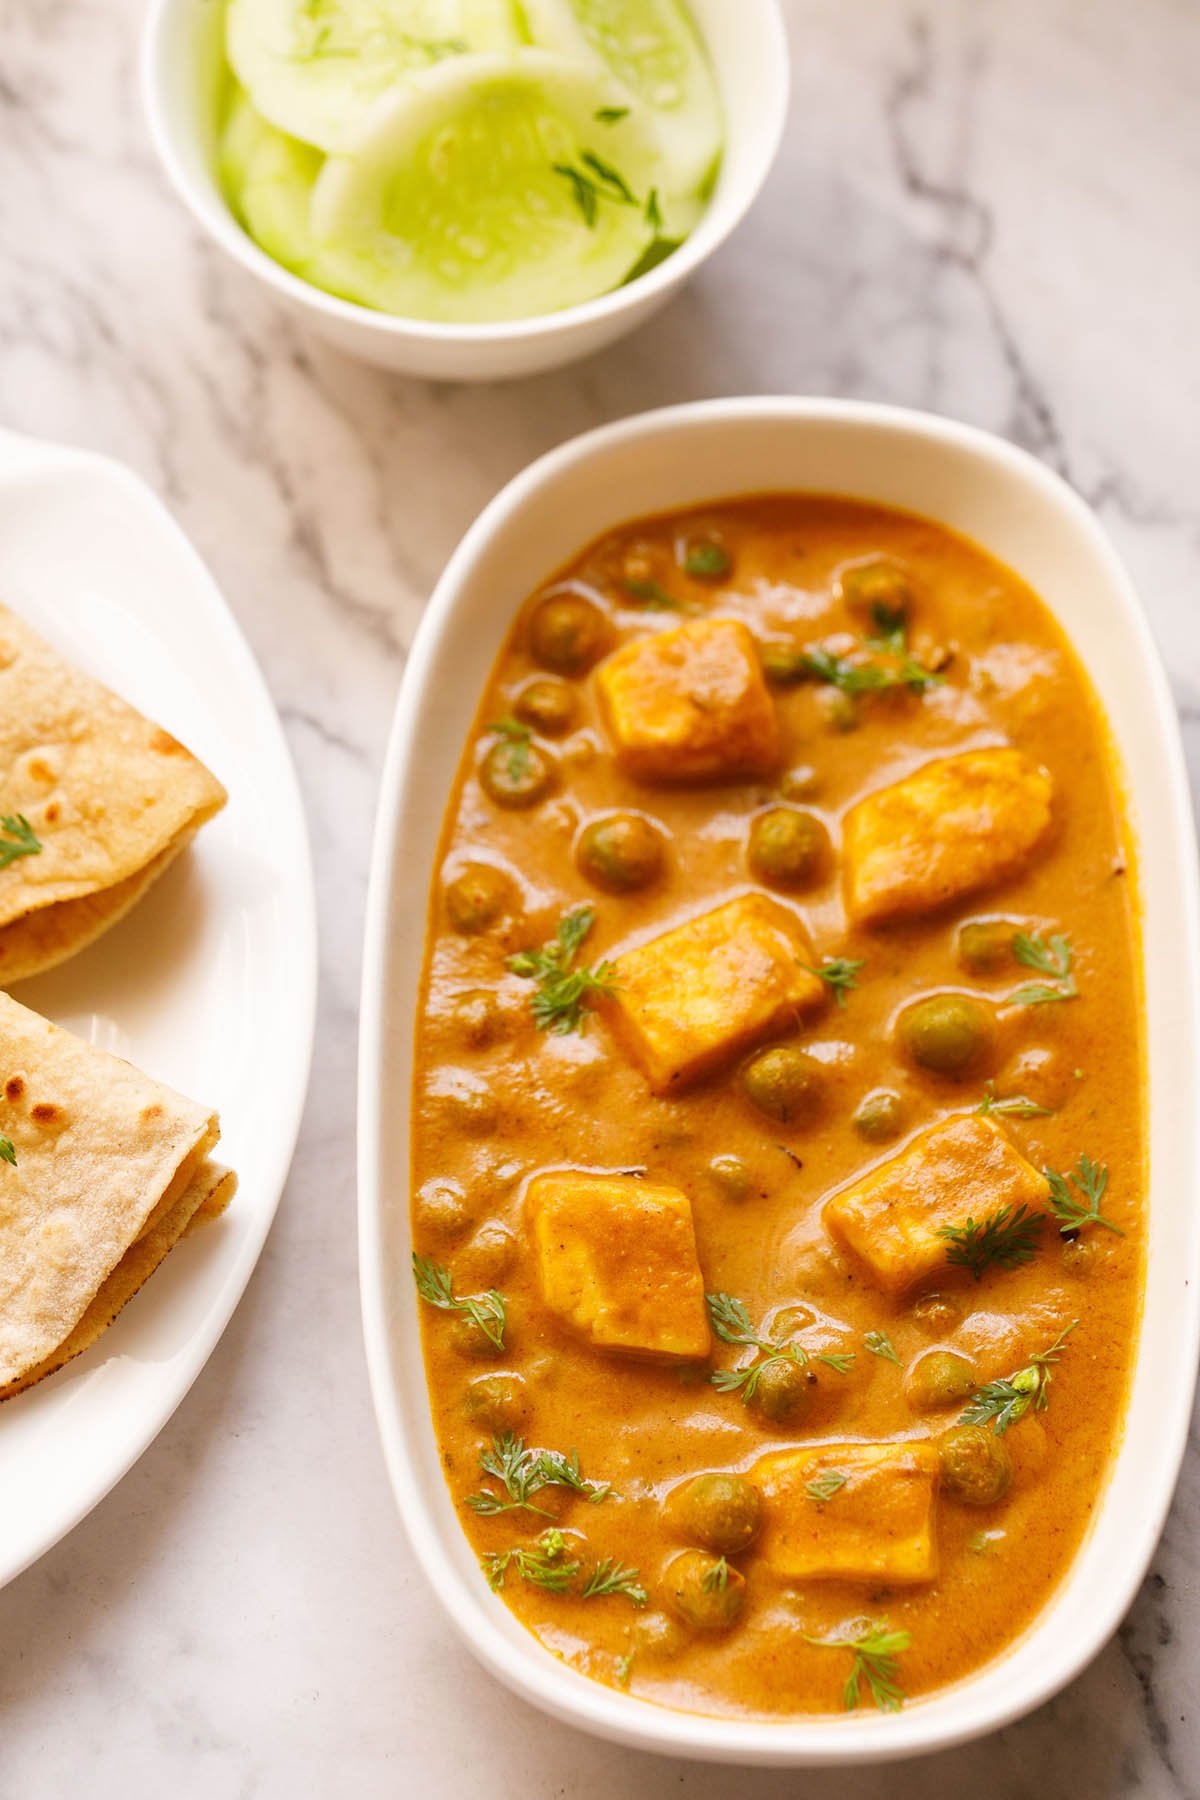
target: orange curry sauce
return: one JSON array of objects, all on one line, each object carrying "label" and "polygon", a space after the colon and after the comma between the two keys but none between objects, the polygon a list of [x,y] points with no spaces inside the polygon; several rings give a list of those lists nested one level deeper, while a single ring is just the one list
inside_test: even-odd
[{"label": "orange curry sauce", "polygon": [[[433,890],[414,1086],[413,1228],[417,1254],[448,1270],[455,1297],[500,1292],[507,1314],[502,1352],[463,1314],[421,1305],[431,1403],[450,1491],[480,1560],[518,1547],[567,1572],[552,1592],[512,1561],[494,1575],[500,1596],[547,1648],[581,1671],[652,1701],[709,1714],[772,1718],[840,1711],[853,1652],[808,1641],[856,1635],[866,1619],[906,1635],[893,1672],[907,1702],[966,1675],[1013,1641],[1050,1599],[1090,1523],[1118,1437],[1140,1307],[1145,1146],[1135,878],[1104,720],[1076,657],[1039,599],[1008,569],[936,522],[827,496],[778,494],[629,523],[588,548],[523,607],[488,684],[450,803]],[[958,1352],[978,1388],[1024,1369],[1076,1319],[1046,1391],[1001,1437],[1011,1476],[1000,1500],[970,1505],[938,1481],[931,1508],[932,1578],[787,1576],[762,1552],[766,1531],[707,1581],[738,1586],[741,1611],[720,1630],[680,1615],[672,1563],[700,1543],[669,1493],[701,1472],[735,1471],[753,1485],[763,1455],[816,1444],[938,1442],[968,1403],[929,1404],[911,1371],[931,1348]],[[479,779],[499,722],[522,713],[521,690],[548,671],[533,656],[537,610],[548,594],[588,597],[607,622],[602,651],[712,617],[743,621],[766,652],[781,747],[774,767],[755,778],[635,779],[618,758],[598,704],[596,666],[563,675],[554,734],[503,740],[536,751],[549,788],[528,806],[497,805]],[[727,900],[756,891],[792,914],[818,968],[831,957],[861,963],[851,980],[680,1089],[655,1094],[603,994],[584,998],[579,1030],[540,1030],[530,1007],[537,983],[507,969],[507,958],[552,940],[561,918],[585,904],[596,914],[578,961],[591,967]],[[545,1297],[525,1202],[530,1179],[542,1171],[624,1172],[687,1196],[704,1290],[740,1299],[757,1335],[809,1358],[802,1416],[775,1422],[711,1379],[768,1354],[714,1338],[704,1359],[661,1361],[600,1347]],[[1109,1171],[1098,1221],[1067,1237],[1048,1211],[1028,1261],[972,1272],[945,1259],[910,1286],[889,1289],[826,1228],[825,1201],[943,1119],[974,1113],[988,1095],[1025,1098],[1046,1111],[994,1120],[1032,1170],[1072,1171],[1081,1155]],[[1051,824],[1017,869],[943,905],[864,925],[847,918],[843,822],[855,803],[940,757],[1010,744],[1052,779]],[[511,1499],[478,1459],[508,1428],[530,1447],[577,1453],[581,1479],[610,1486],[601,1501],[551,1484],[529,1494],[535,1506],[481,1516],[466,1504],[473,1493]],[[588,820],[616,809],[644,816],[662,829],[663,868],[646,886],[608,892],[581,870],[577,846]],[[989,1032],[980,1054],[957,1076],[915,1062],[896,1021],[914,1000],[949,992],[981,1001]],[[815,815],[828,834],[828,855],[794,887],[758,879],[746,852],[752,819],[781,804]],[[745,1094],[746,1062],[764,1043],[800,1046],[812,1078],[804,1102],[786,1119],[763,1112]],[[906,654],[938,680],[848,695],[795,660],[813,648],[896,672]],[[878,561],[907,595],[903,627],[854,601],[853,568]],[[1069,974],[1038,974],[1011,952],[1016,933],[1069,940]],[[965,966],[959,927],[980,918],[1010,922],[990,969]],[[813,1540],[835,1542],[853,1487],[808,1498]],[[583,1595],[590,1572],[612,1558],[626,1592]],[[894,1095],[873,1140],[856,1121],[866,1095]],[[1076,991],[1063,999],[1005,1003],[1029,985]],[[878,1529],[886,1553],[891,1503],[880,1489]],[[484,864],[485,906],[468,917]],[[882,1332],[896,1360],[866,1344]]]}]

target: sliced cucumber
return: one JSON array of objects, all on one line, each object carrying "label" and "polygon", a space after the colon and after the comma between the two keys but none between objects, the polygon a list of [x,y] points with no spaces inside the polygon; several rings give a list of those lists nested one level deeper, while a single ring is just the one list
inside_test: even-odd
[{"label": "sliced cucumber", "polygon": [[605,64],[632,95],[651,111],[662,135],[667,172],[663,190],[667,197],[707,194],[717,173],[723,142],[723,114],[719,93],[706,50],[685,7],[676,0],[520,0],[525,23],[534,42],[572,59],[591,54]]},{"label": "sliced cucumber", "polygon": [[373,102],[398,81],[465,52],[508,50],[521,40],[511,0],[229,0],[226,18],[226,48],[230,65],[258,111],[281,131],[326,151],[340,150],[356,132]]},{"label": "sliced cucumber", "polygon": [[313,240],[310,223],[310,203],[314,184],[324,159],[318,151],[279,132],[256,112],[246,95],[239,91],[233,95],[219,145],[219,175],[230,201],[249,234],[276,261],[309,280],[325,286],[323,260]]},{"label": "sliced cucumber", "polygon": [[[662,178],[658,134],[628,97],[594,65],[582,68],[542,50],[522,49],[508,55],[449,60],[380,99],[350,153],[329,157],[313,190],[312,219],[317,245],[335,255],[341,292],[386,312],[432,320],[479,323],[535,316],[587,301],[619,285],[654,236],[646,217],[646,199]],[[599,112],[628,108],[612,125],[597,124]]]}]

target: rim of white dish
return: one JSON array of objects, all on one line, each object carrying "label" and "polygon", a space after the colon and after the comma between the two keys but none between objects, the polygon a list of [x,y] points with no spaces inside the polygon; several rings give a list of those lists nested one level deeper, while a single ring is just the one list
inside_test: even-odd
[{"label": "rim of white dish", "polygon": [[551,339],[619,314],[679,285],[731,235],[753,205],[777,157],[787,119],[791,85],[789,45],[779,0],[736,0],[740,6],[754,6],[760,13],[765,39],[755,156],[736,187],[719,182],[698,224],[674,253],[650,272],[595,299],[525,319],[478,324],[425,321],[381,312],[333,295],[293,274],[264,252],[240,226],[223,198],[215,200],[193,181],[176,147],[178,128],[163,101],[163,40],[169,16],[181,6],[198,0],[152,0],[143,31],[140,60],[140,85],[152,143],[174,190],[197,222],[247,271],[292,300],[342,323],[353,324],[388,338],[448,345],[518,344],[533,339]]},{"label": "rim of white dish", "polygon": [[[366,916],[358,1080],[360,1285],[366,1355],[375,1411],[401,1521],[427,1579],[472,1651],[503,1684],[553,1717],[625,1746],[698,1760],[762,1766],[823,1767],[892,1761],[947,1749],[1002,1728],[1053,1697],[1086,1667],[1115,1630],[1137,1592],[1161,1535],[1186,1447],[1200,1342],[1200,1306],[1194,1296],[1187,1327],[1188,1377],[1161,1396],[1159,1426],[1171,1479],[1133,1524],[1137,1535],[1123,1579],[1097,1600],[1096,1623],[1084,1642],[1059,1648],[1053,1658],[1017,1667],[1024,1641],[1058,1603],[1058,1589],[1019,1638],[981,1669],[904,1712],[788,1721],[741,1720],[681,1711],[617,1692],[566,1667],[532,1639],[538,1652],[514,1665],[510,1643],[494,1620],[477,1607],[443,1551],[434,1513],[401,1428],[391,1372],[380,1223],[383,1215],[380,1160],[386,950],[407,725],[405,695],[423,687],[445,617],[453,609],[466,574],[498,526],[557,474],[616,445],[675,431],[681,436],[713,424],[785,419],[866,427],[894,435],[898,449],[915,434],[1017,473],[1080,526],[1106,567],[1145,654],[1145,668],[1161,718],[1175,719],[1169,688],[1137,592],[1089,506],[1058,475],[1025,451],[985,431],[925,412],[869,402],[779,396],[702,401],[642,413],[583,434],[547,453],[511,480],[482,511],[451,555],[421,622],[408,659],[388,747],[379,800]],[[1200,867],[1188,857],[1181,876],[1190,934],[1178,948],[1180,980],[1188,983],[1192,1041],[1200,1034]],[[1172,829],[1189,842],[1193,829],[1179,732],[1168,730],[1161,751],[1170,779],[1166,801]],[[1004,1700],[973,1698],[971,1684],[999,1663],[1008,1663],[1016,1678]],[[1196,1167],[1200,1119],[1193,1119],[1191,1166]],[[952,1696],[956,1712],[938,1705]]]}]

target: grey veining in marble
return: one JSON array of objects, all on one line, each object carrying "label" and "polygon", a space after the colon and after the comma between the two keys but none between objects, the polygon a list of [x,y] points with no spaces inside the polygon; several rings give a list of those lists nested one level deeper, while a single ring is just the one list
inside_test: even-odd
[{"label": "grey veining in marble", "polygon": [[1192,1800],[1200,1791],[1195,1692],[1200,1636],[1194,1541],[1200,1522],[1200,1447],[1191,1454],[1153,1571],[1119,1636],[1069,1692],[996,1739],[916,1765],[814,1777],[685,1767],[614,1750],[542,1720],[495,1687],[451,1634],[397,1527],[366,1396],[355,1282],[353,1139],[356,990],[370,820],[394,688],[424,598],[460,532],[500,483],[541,450],[594,423],[663,402],[736,391],[838,392],[930,407],[1005,433],[1057,467],[1096,505],[1144,594],[1200,775],[1200,268],[1200,5],[1190,0],[786,0],[796,62],[794,113],[780,165],[745,229],[679,302],[636,338],[575,369],[516,386],[458,390],[390,379],[308,345],[197,236],[153,169],[134,93],[140,0],[0,0],[0,416],[7,424],[123,457],[167,500],[217,575],[253,642],[281,707],[308,800],[321,891],[323,970],[320,1047],[298,1160],[267,1253],[223,1342],[173,1422],[115,1493],[66,1541],[0,1596],[0,1796],[48,1800],[86,1787],[91,1800],[157,1794],[299,1800],[328,1795],[647,1796],[909,1800],[927,1794]]}]

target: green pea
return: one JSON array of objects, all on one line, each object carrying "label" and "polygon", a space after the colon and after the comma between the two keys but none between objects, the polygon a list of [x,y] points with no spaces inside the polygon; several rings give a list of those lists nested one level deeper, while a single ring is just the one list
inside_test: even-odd
[{"label": "green pea", "polygon": [[735,1555],[746,1549],[758,1534],[762,1520],[763,1503],[760,1491],[741,1476],[733,1473],[711,1473],[695,1477],[671,1494],[668,1509],[672,1520],[681,1534],[717,1554]]},{"label": "green pea", "polygon": [[807,679],[810,673],[804,650],[792,640],[778,639],[759,640],[757,648],[763,672],[768,682],[780,686],[794,685]]},{"label": "green pea", "polygon": [[479,771],[481,785],[495,804],[507,810],[523,810],[534,806],[549,793],[554,783],[555,769],[549,755],[537,745],[525,739],[502,736],[494,741],[484,755]]},{"label": "green pea", "polygon": [[914,1301],[911,1310],[914,1323],[929,1336],[944,1335],[957,1324],[961,1315],[961,1304],[952,1296],[934,1292],[922,1295]]},{"label": "green pea", "polygon": [[447,913],[454,928],[465,935],[476,935],[488,929],[508,910],[512,899],[512,885],[502,872],[488,864],[471,862],[446,886],[444,896]]},{"label": "green pea", "polygon": [[954,1498],[971,1505],[990,1505],[1002,1498],[1011,1480],[1011,1458],[1001,1438],[983,1426],[960,1424],[943,1433],[937,1443],[943,1489]]},{"label": "green pea", "polygon": [[545,736],[557,737],[569,730],[575,715],[575,697],[567,684],[552,677],[536,678],[526,685],[514,699],[513,714],[521,721]]},{"label": "green pea", "polygon": [[954,993],[932,995],[911,1005],[899,1016],[898,1031],[902,1045],[914,1063],[926,1070],[948,1077],[964,1077],[977,1071],[987,1060],[993,1046],[994,1030],[990,1013],[982,1003],[968,996]]},{"label": "green pea", "polygon": [[469,1360],[484,1361],[493,1360],[507,1352],[497,1348],[490,1338],[465,1315],[456,1315],[447,1322],[446,1336],[457,1354]]},{"label": "green pea", "polygon": [[784,1357],[764,1364],[747,1401],[749,1408],[769,1423],[793,1425],[800,1422],[810,1409],[816,1385],[816,1378],[808,1368],[790,1357]]},{"label": "green pea", "polygon": [[564,594],[550,597],[540,603],[530,621],[530,646],[535,660],[547,669],[563,675],[582,675],[611,648],[615,637],[609,620],[594,603],[579,595]]},{"label": "green pea", "polygon": [[808,886],[818,880],[828,864],[830,852],[829,838],[824,826],[814,814],[793,807],[777,806],[756,816],[751,823],[748,850],[750,869],[759,880],[782,888],[793,889]]},{"label": "green pea", "polygon": [[518,1431],[526,1422],[529,1411],[529,1401],[525,1382],[518,1373],[495,1373],[476,1377],[470,1381],[465,1392],[464,1403],[467,1416],[484,1430],[492,1434]]},{"label": "green pea", "polygon": [[638,1657],[653,1660],[667,1660],[680,1654],[690,1641],[690,1636],[679,1618],[660,1611],[642,1613],[632,1628],[633,1643]]},{"label": "green pea", "polygon": [[708,1172],[714,1183],[727,1199],[740,1202],[748,1197],[752,1188],[752,1174],[743,1158],[730,1154],[724,1154],[713,1157],[708,1166]]},{"label": "green pea", "polygon": [[722,541],[713,533],[691,535],[683,545],[681,561],[684,572],[694,580],[719,581],[730,575],[732,568],[732,558]]},{"label": "green pea", "polygon": [[785,799],[798,800],[811,798],[820,786],[820,778],[818,772],[809,765],[798,765],[784,773],[780,781],[780,791]]},{"label": "green pea", "polygon": [[1100,1254],[1100,1247],[1095,1238],[1080,1236],[1063,1241],[1060,1254],[1063,1268],[1073,1275],[1083,1275],[1094,1267]]},{"label": "green pea", "polygon": [[902,565],[892,559],[878,558],[853,565],[840,573],[838,587],[842,600],[856,613],[863,615],[876,632],[883,633],[906,623],[910,615],[913,597],[910,577]]},{"label": "green pea", "polygon": [[997,918],[968,920],[959,927],[957,934],[957,951],[960,962],[971,974],[986,975],[995,973],[1013,961],[1012,949],[1015,929],[1010,921]]},{"label": "green pea", "polygon": [[742,1086],[747,1097],[758,1110],[783,1123],[807,1122],[820,1111],[825,1095],[825,1074],[820,1064],[797,1048],[785,1045],[762,1051],[748,1062],[742,1073]]},{"label": "green pea", "polygon": [[576,858],[582,873],[597,886],[614,893],[632,892],[650,885],[661,873],[664,857],[664,844],[662,832],[643,816],[633,813],[614,813],[594,820],[586,827],[579,840]]},{"label": "green pea", "polygon": [[962,1402],[974,1391],[977,1384],[974,1365],[969,1359],[952,1351],[934,1350],[923,1354],[909,1369],[906,1380],[906,1392],[911,1406],[918,1411],[948,1407]]},{"label": "green pea", "polygon": [[862,721],[859,697],[835,687],[825,687],[819,693],[818,700],[826,725],[833,732],[843,734],[858,729]]},{"label": "green pea", "polygon": [[674,1558],[666,1572],[667,1593],[671,1606],[687,1624],[700,1631],[717,1632],[729,1629],[736,1621],[744,1604],[745,1582],[743,1576],[734,1568],[699,1550],[688,1550]]},{"label": "green pea", "polygon": [[897,1136],[902,1127],[904,1108],[901,1096],[891,1090],[877,1089],[864,1097],[854,1115],[854,1125],[860,1136],[872,1143],[889,1141]]},{"label": "green pea", "polygon": [[496,995],[488,989],[465,991],[456,997],[453,1003],[453,1018],[458,1032],[465,1042],[475,1048],[482,1048],[496,1041],[504,1033],[504,1016]]},{"label": "green pea", "polygon": [[417,1195],[414,1210],[416,1222],[422,1231],[428,1231],[444,1241],[462,1235],[474,1220],[473,1208],[458,1183],[447,1179],[435,1179],[424,1183]]}]

